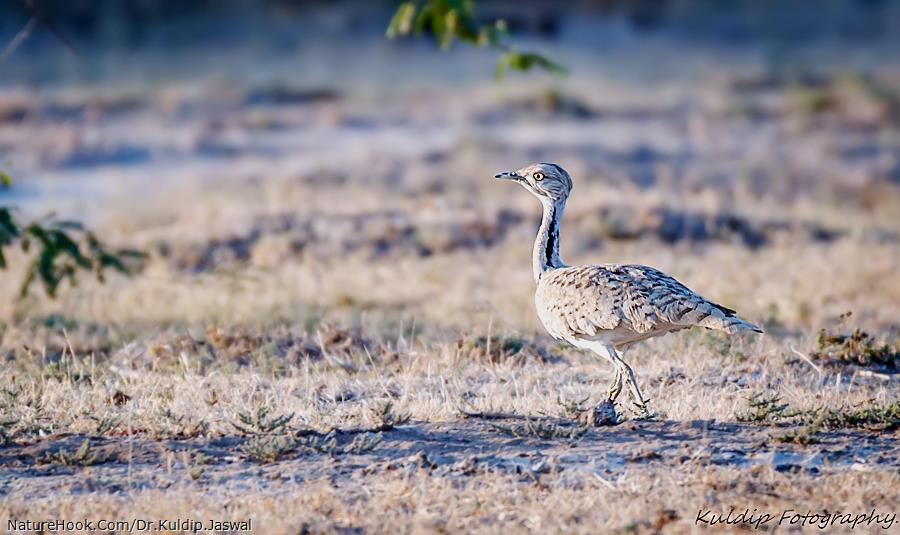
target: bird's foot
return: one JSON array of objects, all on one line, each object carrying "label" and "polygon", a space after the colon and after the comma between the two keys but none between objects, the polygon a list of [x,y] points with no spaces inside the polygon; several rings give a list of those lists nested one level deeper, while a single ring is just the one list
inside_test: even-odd
[{"label": "bird's foot", "polygon": [[598,405],[581,413],[578,419],[581,424],[591,427],[611,426],[619,423],[619,416],[616,410],[614,401],[610,399],[606,399]]},{"label": "bird's foot", "polygon": [[661,414],[652,412],[649,408],[648,404],[650,400],[644,400],[643,403],[634,403],[630,410],[634,413],[637,420],[654,420],[660,418]]}]

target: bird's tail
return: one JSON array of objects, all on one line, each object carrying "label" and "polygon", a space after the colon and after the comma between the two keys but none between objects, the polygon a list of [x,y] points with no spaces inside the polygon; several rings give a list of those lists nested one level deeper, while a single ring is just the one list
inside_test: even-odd
[{"label": "bird's tail", "polygon": [[735,315],[725,315],[723,318],[712,315],[699,322],[699,325],[708,328],[723,331],[732,334],[747,330],[763,334],[763,330],[758,326],[746,321]]}]

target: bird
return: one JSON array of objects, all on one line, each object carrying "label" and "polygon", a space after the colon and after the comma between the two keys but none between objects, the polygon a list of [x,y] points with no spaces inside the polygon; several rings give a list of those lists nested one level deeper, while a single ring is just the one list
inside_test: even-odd
[{"label": "bird", "polygon": [[572,179],[566,170],[554,163],[535,163],[517,170],[497,173],[494,178],[516,182],[537,197],[544,210],[533,248],[532,267],[536,288],[534,297],[537,314],[542,325],[551,336],[584,350],[592,351],[613,365],[614,376],[601,406],[613,407],[625,384],[629,390],[639,417],[652,418],[647,402],[641,393],[633,370],[619,353],[636,342],[697,326],[733,334],[743,331],[764,332],[759,327],[737,316],[736,311],[704,298],[674,278],[654,268],[638,264],[601,264],[569,266],[560,257],[560,224],[566,204],[573,187]]}]

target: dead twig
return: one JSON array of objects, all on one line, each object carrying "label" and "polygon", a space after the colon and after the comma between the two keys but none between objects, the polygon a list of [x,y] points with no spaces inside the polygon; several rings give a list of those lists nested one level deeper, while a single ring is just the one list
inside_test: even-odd
[{"label": "dead twig", "polygon": [[879,379],[885,381],[900,380],[900,374],[891,374],[883,373],[867,370],[861,369],[863,370],[857,370],[856,374],[857,373],[862,376],[867,377]]},{"label": "dead twig", "polygon": [[792,346],[791,347],[791,351],[811,366],[817,373],[821,374],[823,371],[820,366],[816,365],[809,357]]}]

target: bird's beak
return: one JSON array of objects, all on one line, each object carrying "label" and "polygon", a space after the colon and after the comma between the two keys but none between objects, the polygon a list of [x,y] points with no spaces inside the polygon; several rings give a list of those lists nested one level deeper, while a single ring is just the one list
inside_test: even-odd
[{"label": "bird's beak", "polygon": [[514,171],[511,172],[501,172],[494,175],[494,179],[504,179],[517,181],[523,178]]}]

